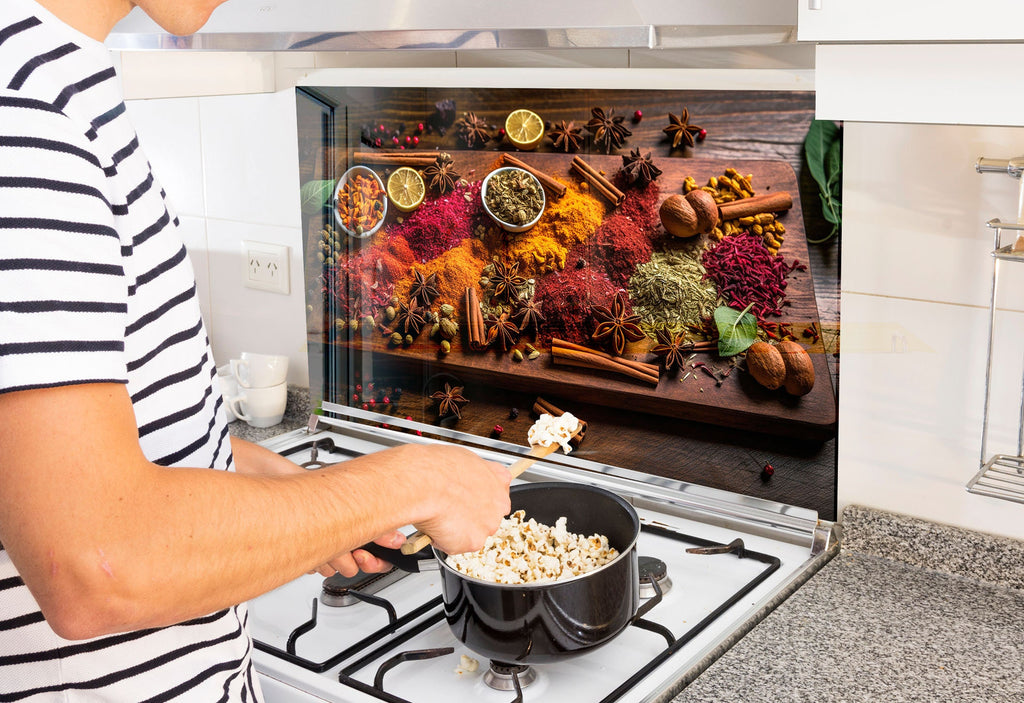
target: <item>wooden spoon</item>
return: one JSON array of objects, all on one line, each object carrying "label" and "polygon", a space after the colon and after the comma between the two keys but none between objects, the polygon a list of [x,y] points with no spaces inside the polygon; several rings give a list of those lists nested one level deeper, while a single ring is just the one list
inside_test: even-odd
[{"label": "wooden spoon", "polygon": [[[516,461],[509,466],[509,471],[513,479],[520,475],[538,460],[549,455],[558,449],[560,445],[554,442],[548,446],[536,445],[532,446],[528,455]],[[402,553],[408,555],[418,552],[431,543],[431,537],[425,533],[418,531],[410,535],[400,549]]]}]

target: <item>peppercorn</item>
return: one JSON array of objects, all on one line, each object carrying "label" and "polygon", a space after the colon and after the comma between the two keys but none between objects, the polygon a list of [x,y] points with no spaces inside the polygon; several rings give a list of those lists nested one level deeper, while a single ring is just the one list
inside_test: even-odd
[{"label": "peppercorn", "polygon": [[503,433],[503,427],[500,425],[495,425],[492,430],[492,435],[497,438]]},{"label": "peppercorn", "polygon": [[509,418],[514,420],[518,418],[520,412],[518,408],[512,407],[509,412]]},{"label": "peppercorn", "polygon": [[774,475],[775,469],[770,463],[766,463],[763,468],[761,474],[761,478],[764,480],[768,480]]},{"label": "peppercorn", "polygon": [[632,120],[635,123],[639,123],[642,119],[643,115],[642,111],[638,109],[634,112]]}]

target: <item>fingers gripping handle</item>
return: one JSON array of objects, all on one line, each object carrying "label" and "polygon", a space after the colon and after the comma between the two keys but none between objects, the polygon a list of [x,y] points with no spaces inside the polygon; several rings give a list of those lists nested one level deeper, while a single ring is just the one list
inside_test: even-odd
[{"label": "fingers gripping handle", "polygon": [[[551,454],[559,448],[558,444],[553,443],[547,447],[538,445],[531,447],[529,455],[520,459],[509,466],[509,471],[513,479],[519,476],[538,460]],[[431,537],[425,533],[418,531],[408,537],[406,542],[401,546],[400,551],[405,555],[413,554],[420,551],[431,543]]]}]

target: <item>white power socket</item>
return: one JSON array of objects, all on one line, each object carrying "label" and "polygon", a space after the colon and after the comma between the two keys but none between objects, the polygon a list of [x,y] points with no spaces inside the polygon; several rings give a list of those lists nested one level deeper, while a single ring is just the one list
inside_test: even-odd
[{"label": "white power socket", "polygon": [[290,248],[283,245],[247,241],[242,240],[242,269],[244,285],[250,288],[271,291],[287,295],[290,293],[289,256]]}]

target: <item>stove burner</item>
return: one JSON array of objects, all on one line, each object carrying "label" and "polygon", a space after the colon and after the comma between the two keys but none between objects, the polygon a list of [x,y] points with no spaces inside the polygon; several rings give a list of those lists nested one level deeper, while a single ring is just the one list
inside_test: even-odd
[{"label": "stove burner", "polygon": [[640,556],[638,560],[640,583],[640,597],[646,599],[655,596],[655,590],[649,579],[653,579],[657,582],[662,594],[666,594],[672,587],[672,582],[668,575],[666,563],[654,557]]},{"label": "stove burner", "polygon": [[516,691],[515,679],[518,678],[519,687],[524,688],[535,682],[539,676],[532,666],[508,664],[491,660],[489,669],[483,676],[484,683],[491,688],[500,691]]},{"label": "stove burner", "polygon": [[331,607],[344,607],[356,604],[362,600],[352,593],[369,595],[377,592],[405,577],[407,573],[396,568],[380,574],[366,574],[361,572],[353,577],[346,577],[338,573],[324,579],[319,600],[323,605]]}]

